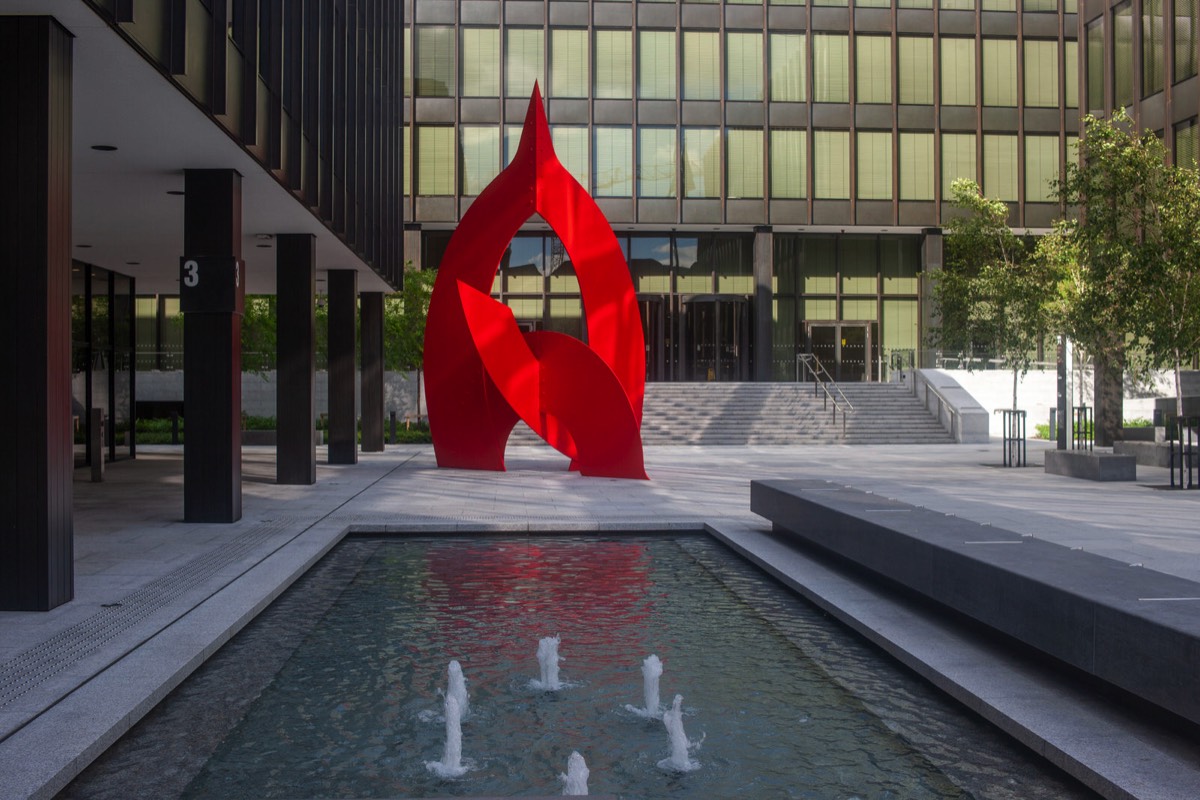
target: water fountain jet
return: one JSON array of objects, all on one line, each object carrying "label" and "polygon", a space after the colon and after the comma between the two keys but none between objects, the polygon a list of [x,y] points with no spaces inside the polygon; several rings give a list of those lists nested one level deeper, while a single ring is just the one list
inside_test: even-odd
[{"label": "water fountain jet", "polygon": [[691,759],[689,755],[690,750],[700,747],[700,741],[692,742],[688,740],[684,731],[682,720],[683,713],[681,706],[683,698],[678,693],[674,698],[673,707],[664,713],[662,718],[670,739],[671,753],[669,757],[658,762],[659,768],[678,772],[692,771],[700,768],[700,763]]},{"label": "water fountain jet", "polygon": [[659,719],[662,714],[660,707],[659,692],[659,680],[663,672],[662,661],[654,654],[650,654],[643,662],[641,669],[644,681],[643,689],[644,697],[644,708],[638,708],[627,704],[624,708],[640,716],[652,719]]},{"label": "water fountain jet", "polygon": [[440,777],[458,777],[466,773],[468,769],[463,763],[462,755],[461,709],[457,698],[448,694],[445,700],[446,738],[443,759],[439,761],[425,762],[426,768]]},{"label": "water fountain jet", "polygon": [[470,714],[470,708],[465,678],[460,663],[456,660],[450,660],[448,668],[448,680],[447,697],[453,697],[458,701],[461,717],[465,720]]},{"label": "water fountain jet", "polygon": [[583,757],[577,751],[573,751],[568,760],[567,773],[559,776],[564,783],[563,796],[585,796],[589,794],[587,783],[590,772]]},{"label": "water fountain jet", "polygon": [[540,638],[537,654],[540,670],[540,680],[534,679],[530,684],[536,688],[548,691],[558,691],[563,687],[559,677],[559,664],[562,659],[558,654],[558,648],[561,638],[557,636]]}]

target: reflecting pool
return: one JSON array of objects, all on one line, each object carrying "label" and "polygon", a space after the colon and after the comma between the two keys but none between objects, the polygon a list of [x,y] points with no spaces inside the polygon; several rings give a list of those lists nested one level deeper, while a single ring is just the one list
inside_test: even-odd
[{"label": "reflecting pool", "polygon": [[[1022,798],[1087,798],[1093,795],[961,711],[931,688],[706,536],[577,536],[347,539],[67,789],[66,797],[411,797],[556,795],[573,750],[587,759],[590,792],[628,798]],[[679,694],[694,770],[667,770],[672,745],[662,721],[637,712],[643,703],[643,661],[652,653],[660,659],[663,708]],[[458,660],[466,679],[470,711],[461,721],[463,776],[443,778],[425,766],[442,758],[446,731],[443,700],[449,661]],[[539,679],[538,640],[558,635],[560,689],[546,692]]]}]

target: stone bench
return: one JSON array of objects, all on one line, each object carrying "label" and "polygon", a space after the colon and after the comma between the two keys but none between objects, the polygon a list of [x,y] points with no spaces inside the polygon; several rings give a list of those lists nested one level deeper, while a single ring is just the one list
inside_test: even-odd
[{"label": "stone bench", "polygon": [[1200,583],[1140,567],[824,481],[782,480],[751,483],[751,509],[772,522],[774,530],[804,541],[1043,652],[1060,661],[1190,721],[1200,722]]}]

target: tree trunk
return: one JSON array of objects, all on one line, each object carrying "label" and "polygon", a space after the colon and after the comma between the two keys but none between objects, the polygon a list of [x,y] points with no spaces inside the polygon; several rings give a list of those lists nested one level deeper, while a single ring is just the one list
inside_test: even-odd
[{"label": "tree trunk", "polygon": [[1181,361],[1179,352],[1176,350],[1174,356],[1174,369],[1176,402],[1176,417],[1183,417],[1182,389],[1181,370]]},{"label": "tree trunk", "polygon": [[1019,372],[1015,367],[1013,370],[1013,384],[1012,407],[1014,411],[1018,409],[1018,390]]},{"label": "tree trunk", "polygon": [[1123,419],[1123,351],[1118,349],[1094,354],[1094,393],[1095,401],[1094,424],[1094,438],[1096,446],[1107,447],[1112,446]]}]

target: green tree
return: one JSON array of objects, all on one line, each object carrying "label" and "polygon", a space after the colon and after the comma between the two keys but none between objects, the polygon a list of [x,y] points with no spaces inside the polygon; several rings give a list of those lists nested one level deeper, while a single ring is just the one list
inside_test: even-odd
[{"label": "green tree", "polygon": [[385,367],[391,370],[420,370],[423,365],[423,352],[425,327],[433,283],[437,273],[431,271],[405,271],[403,291],[385,298]]},{"label": "green tree", "polygon": [[973,366],[972,356],[979,350],[1003,359],[1013,372],[1013,408],[1017,408],[1017,390],[1020,378],[1036,360],[1038,347],[1050,328],[1049,302],[1055,293],[1055,274],[1033,255],[1033,248],[1007,226],[1008,210],[1005,202],[984,197],[975,181],[960,178],[952,183],[952,204],[964,213],[947,222],[944,267],[933,278],[933,299],[940,322],[931,332],[932,343],[943,350],[966,353],[968,369]]},{"label": "green tree", "polygon": [[1079,164],[1069,161],[1059,188],[1062,201],[1077,212],[1074,218],[1061,221],[1039,246],[1047,262],[1057,266],[1060,276],[1056,315],[1064,332],[1091,353],[1095,372],[1096,442],[1102,445],[1111,444],[1121,423],[1124,371],[1178,363],[1184,354],[1194,352],[1198,341],[1194,317],[1199,289],[1190,273],[1200,250],[1194,239],[1200,230],[1195,180],[1169,164],[1164,146],[1152,132],[1137,133],[1130,118],[1119,110],[1111,119],[1085,118],[1085,133],[1079,144]]},{"label": "green tree", "polygon": [[244,312],[241,322],[241,337],[242,367],[243,371],[263,374],[274,366],[277,340],[276,323],[276,298],[272,295],[246,295],[244,302]]}]

